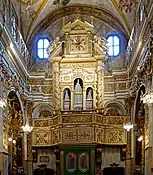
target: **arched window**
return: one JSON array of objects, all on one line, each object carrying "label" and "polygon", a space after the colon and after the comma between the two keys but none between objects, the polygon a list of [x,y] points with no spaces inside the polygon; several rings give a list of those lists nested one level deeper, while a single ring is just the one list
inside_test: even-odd
[{"label": "arched window", "polygon": [[63,103],[63,109],[66,110],[70,110],[71,100],[71,96],[70,89],[66,88],[64,90]]},{"label": "arched window", "polygon": [[46,49],[47,49],[49,45],[49,41],[48,38],[44,37],[45,38],[39,38],[37,42],[36,43],[36,54],[38,58],[43,59],[49,58],[48,57],[48,53],[47,55]]},{"label": "arched window", "polygon": [[111,57],[115,57],[119,55],[121,51],[121,44],[120,37],[116,34],[112,34],[107,37],[108,45],[108,55]]},{"label": "arched window", "polygon": [[83,106],[83,83],[82,79],[78,78],[74,80],[74,110],[82,110]]},{"label": "arched window", "polygon": [[86,91],[86,109],[93,109],[93,89],[90,87],[88,87]]}]

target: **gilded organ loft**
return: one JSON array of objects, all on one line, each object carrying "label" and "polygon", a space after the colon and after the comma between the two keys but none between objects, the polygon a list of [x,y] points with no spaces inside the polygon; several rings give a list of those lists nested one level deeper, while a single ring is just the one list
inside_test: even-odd
[{"label": "gilded organ loft", "polygon": [[136,1],[132,0],[91,0],[45,0],[0,0],[0,126],[0,175],[7,175],[37,175],[41,174],[50,175],[125,175],[151,175],[153,171],[152,163],[153,159],[153,122],[152,118],[153,88],[152,62],[153,46],[153,4],[151,0]]}]

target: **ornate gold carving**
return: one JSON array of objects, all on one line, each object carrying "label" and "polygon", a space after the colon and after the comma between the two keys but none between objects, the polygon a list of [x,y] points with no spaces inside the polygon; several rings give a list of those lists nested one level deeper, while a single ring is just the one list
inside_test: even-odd
[{"label": "ornate gold carving", "polygon": [[32,133],[33,137],[32,142],[33,140],[32,145],[35,145],[40,146],[47,145],[49,144],[49,137],[50,139],[48,131],[46,132],[47,131],[42,132],[44,131],[40,131],[38,132],[34,132]]},{"label": "ornate gold carving", "polygon": [[105,142],[104,138],[105,139],[104,135],[105,137],[104,129],[100,128],[96,128],[95,131],[95,141],[98,143],[103,143]]},{"label": "ornate gold carving", "polygon": [[97,108],[98,108],[100,113],[101,113],[103,108],[104,108],[104,73],[103,64],[101,60],[98,61],[97,72]]},{"label": "ornate gold carving", "polygon": [[59,143],[60,139],[59,141],[59,129],[54,129],[52,132],[52,144],[56,144]]},{"label": "ornate gold carving", "polygon": [[93,138],[92,137],[92,128],[88,127],[83,127],[79,126],[81,127],[69,128],[64,128],[63,131],[63,142],[71,142],[71,143],[73,142],[88,143],[90,142],[91,143]]},{"label": "ornate gold carving", "polygon": [[60,107],[60,95],[59,80],[59,64],[60,63],[57,62],[53,63],[53,80],[54,78],[53,84],[53,88],[54,86],[53,91],[53,99],[54,97],[53,106],[54,110],[58,111]]},{"label": "ornate gold carving", "polygon": [[100,123],[104,125],[111,125],[109,124],[116,125],[121,125],[125,123],[125,121],[129,121],[128,120],[126,117],[120,116],[115,117],[113,116],[114,117],[109,116],[105,116],[105,117],[98,115],[100,116],[96,115],[96,122]]},{"label": "ornate gold carving", "polygon": [[121,144],[126,144],[125,133],[126,132],[122,129],[123,130],[119,129],[121,130],[117,129],[113,129],[112,128],[104,130],[106,131],[105,139],[105,143],[118,144],[116,143]]},{"label": "ornate gold carving", "polygon": [[92,122],[92,116],[88,116],[82,115],[81,116],[79,115],[77,116],[64,116],[62,117],[63,123],[73,123],[86,122]]},{"label": "ornate gold carving", "polygon": [[144,125],[145,131],[145,148],[149,147],[149,121],[147,117],[145,120],[145,127]]},{"label": "ornate gold carving", "polygon": [[53,118],[53,125],[57,125],[58,123],[58,117],[54,117],[56,118]]},{"label": "ornate gold carving", "polygon": [[48,127],[49,125],[49,121],[47,120],[35,120],[34,123],[34,127]]}]

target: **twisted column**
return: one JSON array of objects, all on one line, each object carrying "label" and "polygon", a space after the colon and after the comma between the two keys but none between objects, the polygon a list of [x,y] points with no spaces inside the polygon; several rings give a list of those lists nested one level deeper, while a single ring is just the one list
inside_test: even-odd
[{"label": "twisted column", "polygon": [[60,95],[59,80],[59,63],[58,62],[54,62],[53,65],[53,107],[55,111],[58,111],[60,108]]},{"label": "twisted column", "polygon": [[104,62],[103,62],[100,60],[98,60],[97,65],[97,109],[98,113],[102,113],[103,112],[104,104]]}]

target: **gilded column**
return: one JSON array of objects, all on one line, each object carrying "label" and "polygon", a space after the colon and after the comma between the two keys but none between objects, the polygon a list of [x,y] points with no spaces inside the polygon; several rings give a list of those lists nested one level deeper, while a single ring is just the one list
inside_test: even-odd
[{"label": "gilded column", "polygon": [[152,116],[153,110],[153,105],[151,104],[149,104],[148,107],[148,113],[146,117],[145,115],[146,120],[145,118],[145,175],[150,175],[152,174],[151,170],[153,161],[152,149],[153,145],[153,136],[152,138],[153,132],[153,120]]},{"label": "gilded column", "polygon": [[59,79],[59,62],[53,62],[53,108],[56,112],[59,111],[60,107],[60,94]]},{"label": "gilded column", "polygon": [[97,62],[97,100],[96,98],[97,102],[97,111],[98,113],[102,113],[103,112],[104,104],[104,61],[103,63],[102,59],[99,59]]},{"label": "gilded column", "polygon": [[[26,168],[26,172],[28,175],[32,175],[33,173],[33,163],[32,148],[32,133],[28,133],[27,138],[27,161],[25,166]],[[29,101],[27,101],[27,107],[26,111],[27,109],[27,113],[28,117],[27,115],[29,121],[29,125],[32,125],[32,118],[33,106],[33,102]]]}]

